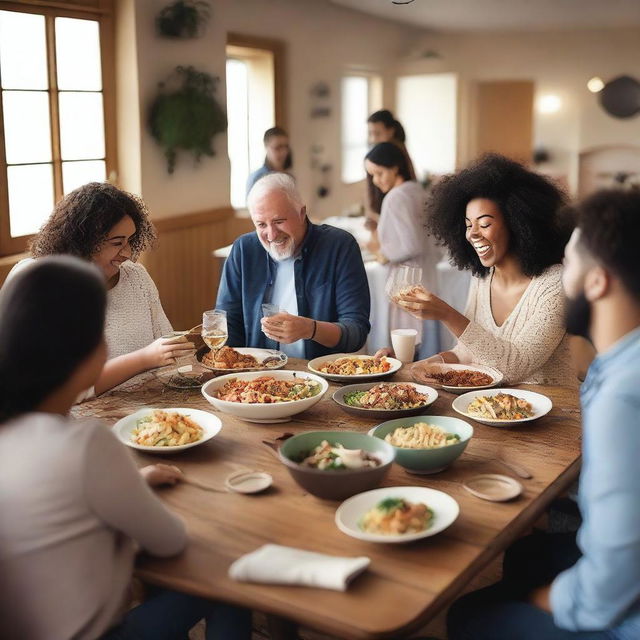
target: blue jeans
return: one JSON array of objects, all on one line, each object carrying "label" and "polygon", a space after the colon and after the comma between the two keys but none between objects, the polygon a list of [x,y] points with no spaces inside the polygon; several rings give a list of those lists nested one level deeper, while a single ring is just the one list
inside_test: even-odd
[{"label": "blue jeans", "polygon": [[186,640],[190,629],[204,617],[206,623],[206,640],[251,640],[252,622],[250,610],[219,602],[215,602],[181,593],[165,590],[158,590],[140,605],[130,610],[119,625],[111,629],[103,636],[101,640]]},{"label": "blue jeans", "polygon": [[536,534],[518,541],[505,554],[502,581],[468,595],[455,602],[449,610],[447,624],[449,640],[611,640],[617,637],[613,631],[593,631],[575,632],[562,629],[556,626],[550,614],[527,602],[527,596],[534,588],[548,584],[562,571],[574,565],[581,555],[575,541],[575,533],[565,534]]}]

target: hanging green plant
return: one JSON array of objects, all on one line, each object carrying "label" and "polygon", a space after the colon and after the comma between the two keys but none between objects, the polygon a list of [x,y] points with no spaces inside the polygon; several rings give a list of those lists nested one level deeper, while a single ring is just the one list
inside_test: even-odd
[{"label": "hanging green plant", "polygon": [[181,149],[192,153],[198,162],[203,155],[215,156],[212,142],[215,135],[225,131],[227,127],[226,114],[215,98],[215,90],[218,79],[206,73],[197,71],[194,67],[184,67],[178,66],[166,82],[159,84],[159,93],[151,105],[149,113],[149,124],[152,135],[165,150],[169,174],[173,173],[176,161],[177,151]]},{"label": "hanging green plant", "polygon": [[177,0],[162,9],[156,18],[156,27],[159,34],[166,37],[181,38],[194,38],[201,34],[210,16],[210,8],[209,3],[202,0]]}]

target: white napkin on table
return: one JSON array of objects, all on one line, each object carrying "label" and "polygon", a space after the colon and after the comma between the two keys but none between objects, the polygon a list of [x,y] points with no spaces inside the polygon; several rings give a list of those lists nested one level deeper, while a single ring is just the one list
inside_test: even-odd
[{"label": "white napkin on table", "polygon": [[370,563],[370,557],[339,557],[273,544],[266,544],[255,551],[239,558],[229,567],[229,576],[238,581],[274,584],[299,585],[345,591],[352,580],[366,569]]}]

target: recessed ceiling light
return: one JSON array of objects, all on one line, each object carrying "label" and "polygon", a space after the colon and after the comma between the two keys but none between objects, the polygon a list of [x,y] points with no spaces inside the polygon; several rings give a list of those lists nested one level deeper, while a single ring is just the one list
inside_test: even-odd
[{"label": "recessed ceiling light", "polygon": [[554,113],[560,110],[562,105],[562,101],[560,97],[556,95],[549,94],[540,97],[538,101],[538,110],[542,113]]},{"label": "recessed ceiling light", "polygon": [[593,93],[598,93],[604,88],[605,84],[601,78],[597,76],[590,78],[587,84],[588,90]]}]

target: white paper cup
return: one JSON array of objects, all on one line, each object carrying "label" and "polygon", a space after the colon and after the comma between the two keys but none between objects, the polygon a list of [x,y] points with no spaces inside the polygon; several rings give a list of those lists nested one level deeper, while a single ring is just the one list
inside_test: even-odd
[{"label": "white paper cup", "polygon": [[413,329],[396,329],[391,331],[391,343],[397,359],[404,363],[412,362],[414,358],[417,330]]}]

